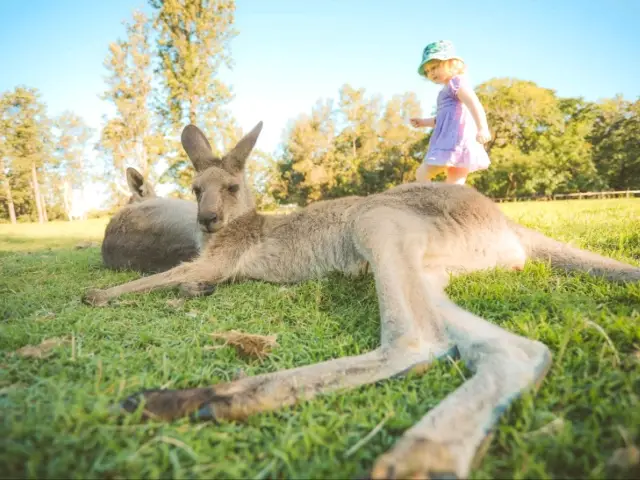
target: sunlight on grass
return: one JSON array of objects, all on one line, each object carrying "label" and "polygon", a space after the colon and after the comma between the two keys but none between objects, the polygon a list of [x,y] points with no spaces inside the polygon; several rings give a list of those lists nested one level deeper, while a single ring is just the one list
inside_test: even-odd
[{"label": "sunlight on grass", "polygon": [[48,248],[60,248],[71,247],[80,241],[87,240],[101,241],[109,218],[101,218],[82,221],[67,222],[63,221],[55,221],[44,224],[32,223],[12,225],[8,224],[0,224],[0,251],[17,251],[34,250]]}]

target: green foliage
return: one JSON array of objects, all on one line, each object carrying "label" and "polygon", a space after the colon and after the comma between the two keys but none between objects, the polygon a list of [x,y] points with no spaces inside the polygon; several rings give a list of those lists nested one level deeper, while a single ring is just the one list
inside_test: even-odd
[{"label": "green foliage", "polygon": [[347,195],[365,195],[411,180],[417,167],[417,159],[425,144],[424,134],[408,126],[408,118],[420,115],[420,107],[415,94],[394,95],[385,105],[379,97],[367,97],[364,89],[355,89],[345,84],[340,91],[339,109],[333,110],[333,100],[321,100],[316,103],[310,115],[302,114],[290,124],[278,163],[278,167],[270,179],[271,185],[269,189],[278,201],[304,204],[321,199],[341,197]]},{"label": "green foliage", "polygon": [[46,166],[45,180],[49,193],[52,207],[57,211],[53,218],[65,217],[70,218],[72,195],[73,188],[81,190],[89,179],[86,157],[89,140],[93,133],[91,129],[85,124],[84,120],[68,110],[54,120],[53,134],[54,138],[54,154]]},{"label": "green foliage", "polygon": [[25,217],[42,222],[46,220],[46,205],[40,189],[42,174],[51,152],[51,140],[50,121],[46,113],[46,106],[42,103],[38,90],[18,85],[13,91],[5,92],[0,98],[0,153],[2,157],[2,180],[5,185],[3,191],[7,211],[13,208],[17,217]]},{"label": "green foliage", "polygon": [[606,179],[609,186],[615,189],[623,189],[638,188],[640,177],[640,98],[632,103],[619,98],[602,103],[596,117],[594,129],[590,138],[594,146],[594,162],[600,174]]},{"label": "green foliage", "polygon": [[92,130],[85,124],[84,120],[72,112],[67,111],[54,120],[55,130],[55,153],[57,162],[53,165],[57,170],[59,175],[70,183],[72,187],[79,188],[85,183],[86,175],[85,155],[88,142],[92,134]]},{"label": "green foliage", "polygon": [[[160,99],[157,108],[171,137],[177,139],[184,126],[189,123],[195,124],[206,131],[215,153],[224,152],[237,142],[240,133],[231,114],[225,107],[232,98],[231,90],[219,77],[222,67],[231,67],[230,44],[236,33],[233,27],[235,8],[235,0],[148,0],[155,12],[153,24],[157,31],[157,52],[159,63],[157,71],[163,89],[157,94]],[[172,155],[168,157],[169,167],[163,178],[172,180],[185,191],[189,189],[192,177],[192,170],[184,152],[175,139],[172,145]]]},{"label": "green foliage", "polygon": [[[489,169],[470,176],[469,183],[491,197],[535,196],[607,189],[640,189],[640,100],[633,103],[620,99],[595,103],[578,98],[559,98],[553,90],[540,87],[532,82],[513,79],[493,79],[478,86],[476,91],[486,111],[493,136],[487,147],[492,163]],[[429,136],[409,127],[407,119],[419,115],[420,107],[413,93],[395,96],[385,105],[377,98],[367,98],[362,90],[346,85],[340,90],[338,109],[333,111],[333,100],[319,101],[309,115],[301,115],[291,124],[269,181],[268,189],[277,201],[302,204],[343,195],[367,195],[413,180],[415,170],[427,151]]]},{"label": "green foliage", "polygon": [[39,92],[34,88],[18,87],[12,91],[6,92],[0,96],[0,179],[3,184],[0,194],[0,220],[8,219],[13,222],[37,221],[41,222],[61,218],[68,218],[71,207],[71,193],[73,189],[81,189],[87,180],[86,156],[89,140],[92,132],[80,117],[68,111],[53,119],[48,118],[45,104],[41,101]]},{"label": "green foliage", "polygon": [[169,148],[159,127],[159,121],[152,109],[152,64],[153,54],[150,42],[150,22],[142,12],[133,12],[133,23],[125,23],[127,36],[126,40],[119,40],[109,45],[109,52],[103,64],[109,73],[105,80],[108,87],[101,98],[112,103],[115,108],[115,115],[107,120],[102,130],[98,146],[104,157],[106,174],[104,179],[110,182],[114,198],[128,198],[128,189],[126,185],[126,168],[132,166],[138,169],[144,176],[154,180],[154,168]]},{"label": "green foliage", "polygon": [[489,169],[473,176],[470,183],[483,192],[494,197],[506,197],[536,195],[546,195],[603,189],[608,183],[598,175],[592,154],[592,145],[588,140],[595,118],[595,105],[578,98],[558,98],[552,90],[539,87],[534,83],[510,79],[493,79],[477,87],[477,94],[487,112],[488,120],[493,132],[493,139],[487,147],[493,164]]}]

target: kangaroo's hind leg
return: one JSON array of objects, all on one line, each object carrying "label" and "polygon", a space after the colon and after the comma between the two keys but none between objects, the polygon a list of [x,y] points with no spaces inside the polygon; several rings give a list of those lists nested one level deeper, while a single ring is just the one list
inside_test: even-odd
[{"label": "kangaroo's hind leg", "polygon": [[511,333],[478,317],[459,307],[442,295],[437,302],[439,310],[445,319],[449,339],[456,345],[461,357],[475,375],[447,397],[418,423],[407,431],[391,450],[378,459],[372,472],[372,478],[466,478],[475,461],[479,460],[490,440],[493,428],[505,410],[522,392],[539,384],[545,376],[551,364],[551,354],[545,345]]}]

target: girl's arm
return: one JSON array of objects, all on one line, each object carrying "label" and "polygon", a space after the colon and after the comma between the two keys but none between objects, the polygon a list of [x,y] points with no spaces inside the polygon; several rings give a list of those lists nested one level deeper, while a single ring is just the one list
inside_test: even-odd
[{"label": "girl's arm", "polygon": [[465,106],[469,109],[476,124],[477,130],[478,130],[477,139],[480,143],[487,143],[491,138],[486,117],[486,114],[484,109],[473,89],[465,85],[461,85],[457,91],[458,97]]},{"label": "girl's arm", "polygon": [[435,126],[435,117],[430,117],[428,118],[422,119],[418,118],[414,118],[410,119],[411,125],[415,127],[429,127],[434,128]]}]

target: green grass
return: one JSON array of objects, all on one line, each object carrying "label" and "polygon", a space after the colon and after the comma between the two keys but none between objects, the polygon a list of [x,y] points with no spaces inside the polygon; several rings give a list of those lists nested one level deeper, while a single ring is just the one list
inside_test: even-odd
[{"label": "green grass", "polygon": [[68,247],[72,247],[81,241],[101,241],[108,219],[91,219],[93,220],[71,222],[55,221],[42,225],[35,223],[13,225],[7,224],[0,224],[0,256],[12,252],[20,251],[24,252],[45,249],[54,249]]},{"label": "green grass", "polygon": [[[219,287],[213,296],[174,306],[167,302],[178,295],[171,291],[125,297],[118,305],[101,309],[81,305],[80,297],[86,287],[105,287],[138,277],[135,273],[106,271],[101,264],[99,249],[73,250],[76,242],[101,237],[105,223],[101,220],[69,224],[0,226],[0,473],[2,477],[59,478],[354,478],[365,475],[377,456],[389,449],[403,432],[463,382],[457,365],[442,361],[423,376],[413,375],[326,396],[292,407],[250,418],[246,423],[194,424],[187,422],[139,424],[132,418],[120,423],[108,413],[111,403],[142,388],[202,386],[231,379],[241,370],[251,375],[369,351],[377,346],[379,331],[377,302],[372,278],[351,280],[338,276],[287,287],[256,282]],[[524,396],[504,415],[488,453],[473,478],[639,478],[639,467],[615,468],[606,464],[615,450],[640,441],[640,285],[618,285],[581,275],[566,275],[541,264],[530,264],[523,273],[489,272],[459,278],[448,288],[452,298],[464,307],[509,330],[546,343],[554,352],[554,364],[536,397]],[[508,204],[501,205],[509,216],[557,238],[638,265],[640,258],[640,200],[627,199]],[[242,359],[230,348],[205,350],[212,342],[207,334],[230,329],[260,334],[278,334],[279,347],[263,362]],[[13,354],[18,348],[53,337],[73,339],[45,359],[23,358]],[[344,454],[389,414],[382,430],[350,457]]]}]

